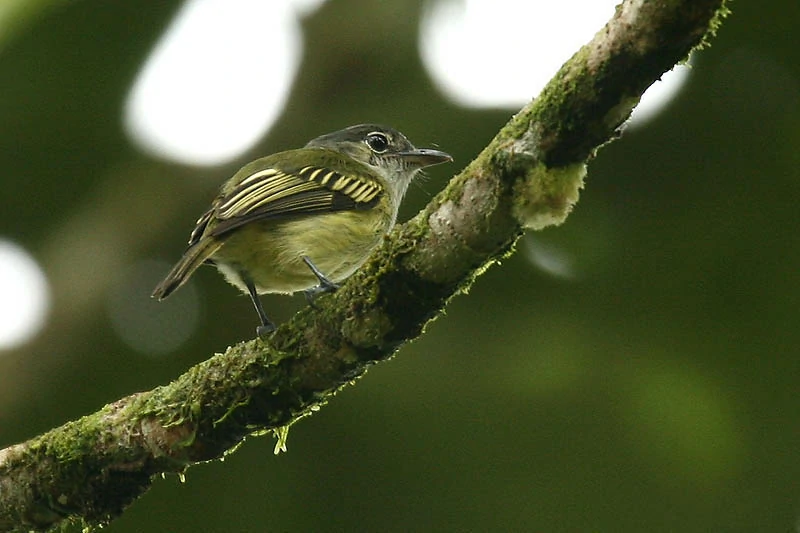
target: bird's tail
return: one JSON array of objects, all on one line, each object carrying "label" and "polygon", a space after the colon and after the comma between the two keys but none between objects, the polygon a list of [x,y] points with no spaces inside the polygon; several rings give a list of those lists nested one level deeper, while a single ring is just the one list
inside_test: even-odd
[{"label": "bird's tail", "polygon": [[184,254],[171,270],[164,280],[159,283],[152,293],[152,297],[162,300],[167,297],[173,292],[182,286],[199,266],[217,251],[224,244],[221,240],[205,238],[192,245],[186,250]]}]

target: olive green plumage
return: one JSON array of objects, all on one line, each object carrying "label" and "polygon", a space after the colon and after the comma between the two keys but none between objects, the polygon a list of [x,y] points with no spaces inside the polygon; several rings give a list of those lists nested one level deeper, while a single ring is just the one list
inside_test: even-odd
[{"label": "olive green plumage", "polygon": [[198,219],[183,256],[153,292],[154,297],[163,300],[182,285],[203,262],[213,263],[230,283],[251,296],[261,319],[260,335],[275,329],[261,308],[258,294],[305,291],[310,295],[320,291],[333,290],[362,264],[395,222],[399,206],[410,182],[421,168],[451,160],[449,155],[436,150],[416,149],[400,132],[383,126],[365,123],[313,139],[304,148],[277,153],[248,163],[224,184],[209,210]]}]

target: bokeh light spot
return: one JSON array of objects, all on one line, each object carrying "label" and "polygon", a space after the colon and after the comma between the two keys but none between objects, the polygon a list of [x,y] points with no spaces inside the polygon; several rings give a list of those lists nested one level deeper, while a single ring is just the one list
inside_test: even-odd
[{"label": "bokeh light spot", "polygon": [[190,0],[182,8],[170,25],[139,74],[128,97],[124,120],[127,133],[140,148],[156,156],[186,164],[203,165],[223,164],[250,148],[265,134],[281,112],[298,69],[302,46],[298,14],[308,12],[319,5],[320,1],[268,2],[261,0]]},{"label": "bokeh light spot", "polygon": [[555,277],[569,279],[576,277],[574,261],[574,257],[565,249],[554,244],[541,241],[529,236],[524,240],[525,248],[524,248],[527,259],[541,270]]},{"label": "bokeh light spot", "polygon": [[445,1],[429,2],[424,14],[420,36],[423,61],[439,87],[451,98],[462,105],[478,107],[518,107],[533,98],[566,60],[596,32],[613,14],[616,1],[580,0],[567,0],[559,2],[520,2],[516,0],[464,0],[460,2]]},{"label": "bokeh light spot", "polygon": [[[464,0],[458,1],[428,1],[423,16],[420,35],[420,48],[423,62],[436,84],[445,95],[457,103],[468,107],[517,108],[534,98],[564,63],[601,28],[613,15],[617,0],[566,0],[559,2],[520,2],[516,0]],[[648,118],[665,103],[686,78],[686,67],[679,67],[674,74],[665,75],[661,83],[656,83],[643,99],[645,110],[638,113],[638,122]]]},{"label": "bokeh light spot", "polygon": [[186,342],[197,329],[200,315],[200,304],[198,294],[191,282],[184,286],[167,300],[160,302],[150,297],[152,290],[168,271],[171,265],[165,262],[148,260],[133,265],[119,276],[108,295],[108,312],[114,329],[121,339],[133,349],[146,355],[159,356],[172,352]]},{"label": "bokeh light spot", "polygon": [[49,285],[42,269],[29,253],[21,247],[5,239],[0,239],[0,350],[8,350],[19,346],[32,338],[43,327],[50,305],[51,298]]},{"label": "bokeh light spot", "polygon": [[711,379],[689,365],[681,365],[674,361],[652,358],[632,367],[636,371],[627,376],[631,383],[618,389],[631,393],[622,401],[635,428],[631,437],[641,442],[641,449],[646,451],[655,468],[662,469],[666,462],[672,469],[678,466],[684,475],[696,481],[716,482],[734,475],[746,451],[746,440],[737,416],[737,411],[725,389]]},{"label": "bokeh light spot", "polygon": [[657,115],[659,111],[665,107],[677,94],[684,85],[690,74],[691,69],[689,64],[682,64],[676,66],[670,71],[666,73],[657,81],[648,88],[642,96],[638,105],[634,109],[628,125],[635,127],[644,124]]}]

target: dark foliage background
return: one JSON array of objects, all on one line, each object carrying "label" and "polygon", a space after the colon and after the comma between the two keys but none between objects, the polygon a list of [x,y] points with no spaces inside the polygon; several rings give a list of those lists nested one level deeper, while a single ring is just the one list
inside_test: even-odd
[{"label": "dark foliage background", "polygon": [[[173,477],[159,483],[108,531],[532,530],[537,531],[786,531],[794,528],[800,511],[798,383],[800,368],[798,209],[800,124],[800,49],[796,43],[800,6],[795,0],[762,3],[738,1],[712,47],[696,57],[689,84],[658,118],[602,150],[592,163],[582,199],[565,224],[524,238],[515,256],[493,268],[422,337],[290,432],[288,453],[273,457],[271,438],[253,438],[224,461],[189,469],[185,484]],[[410,216],[491,138],[513,110],[475,111],[447,103],[423,73],[416,48],[419,1],[332,0],[304,22],[306,49],[301,73],[281,120],[255,150],[225,168],[195,169],[153,161],[130,146],[121,128],[121,109],[131,81],[179,3],[84,1],[55,5],[34,1],[0,45],[0,234],[24,245],[42,262],[55,293],[47,329],[30,344],[0,355],[0,446],[23,440],[121,397],[166,382],[213,352],[252,335],[255,317],[248,305],[209,269],[196,277],[202,312],[198,330],[179,351],[155,359],[130,349],[110,325],[109,301],[130,285],[123,274],[143,259],[173,260],[218,183],[251,156],[297,146],[316,135],[356,122],[375,121],[395,125],[420,145],[437,144],[455,156],[458,167],[435,169],[422,189],[412,189],[404,214]],[[558,279],[535,267],[531,256],[552,249],[573,261],[574,277]],[[266,299],[280,322],[304,304],[302,297]]]}]

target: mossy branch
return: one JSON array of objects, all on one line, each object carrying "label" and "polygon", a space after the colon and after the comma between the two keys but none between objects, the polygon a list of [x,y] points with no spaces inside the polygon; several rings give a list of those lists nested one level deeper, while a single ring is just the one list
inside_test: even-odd
[{"label": "mossy branch", "polygon": [[149,487],[157,473],[181,472],[192,464],[221,457],[249,435],[270,430],[283,437],[289,424],[316,410],[341,388],[363,374],[369,366],[390,357],[403,343],[420,335],[426,323],[440,314],[450,298],[466,289],[493,261],[509,253],[524,228],[539,228],[562,222],[578,198],[588,160],[600,146],[614,139],[644,90],[713,34],[726,11],[725,0],[629,0],[618,6],[614,18],[564,65],[538,98],[515,115],[483,152],[412,220],[392,233],[377,254],[334,295],[319,299],[317,308],[301,311],[267,341],[254,340],[238,344],[196,366],[167,386],[124,398],[91,415],[62,426],[29,441],[0,450],[0,531],[45,529],[74,518],[91,525],[109,522]]}]

